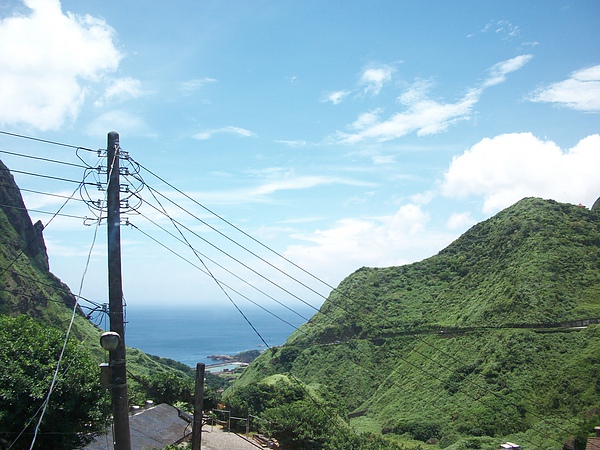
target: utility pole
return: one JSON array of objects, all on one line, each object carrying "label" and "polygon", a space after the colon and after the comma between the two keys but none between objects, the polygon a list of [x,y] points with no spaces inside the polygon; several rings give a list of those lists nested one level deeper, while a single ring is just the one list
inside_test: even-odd
[{"label": "utility pole", "polygon": [[197,363],[196,372],[194,406],[194,412],[192,432],[192,450],[201,450],[201,445],[202,418],[203,412],[203,395],[204,387],[205,365],[204,363]]},{"label": "utility pole", "polygon": [[108,282],[110,330],[117,333],[120,337],[117,348],[109,352],[109,364],[112,372],[111,387],[114,428],[114,450],[131,450],[127,391],[126,356],[123,315],[120,228],[120,195],[119,134],[111,131],[108,135],[107,156],[107,215],[108,237]]}]

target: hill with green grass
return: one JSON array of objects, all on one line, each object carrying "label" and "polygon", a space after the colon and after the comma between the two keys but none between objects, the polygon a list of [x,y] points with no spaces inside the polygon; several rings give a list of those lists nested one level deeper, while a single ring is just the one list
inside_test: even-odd
[{"label": "hill with green grass", "polygon": [[[342,281],[311,320],[292,334],[283,347],[268,350],[250,365],[223,399],[239,413],[264,414],[272,420],[284,420],[284,410],[274,397],[290,404],[309,401],[323,411],[329,411],[354,432],[369,432],[408,448],[455,449],[471,448],[496,449],[506,440],[528,449],[585,448],[585,438],[600,421],[600,210],[599,201],[593,209],[536,198],[526,198],[470,229],[441,252],[422,261],[398,267],[361,268]],[[301,387],[301,395],[287,397],[277,394],[273,383],[274,375],[285,393],[291,385]]]},{"label": "hill with green grass", "polygon": [[[0,315],[14,316],[25,315],[66,334],[75,307],[75,318],[70,337],[91,353],[98,363],[107,361],[108,355],[99,345],[99,337],[103,331],[87,319],[68,286],[50,272],[47,252],[43,237],[43,226],[41,222],[33,224],[28,214],[19,189],[7,167],[0,160]],[[170,375],[194,381],[187,367],[174,361],[151,357],[138,349],[128,348],[127,363],[131,384],[130,395],[132,401],[143,402],[145,388],[136,381],[149,377]],[[100,382],[100,372],[98,368],[98,387]]]}]

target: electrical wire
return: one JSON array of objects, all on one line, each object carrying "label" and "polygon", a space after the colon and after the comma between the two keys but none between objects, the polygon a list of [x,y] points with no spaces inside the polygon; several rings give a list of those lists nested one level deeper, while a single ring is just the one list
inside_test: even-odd
[{"label": "electrical wire", "polygon": [[96,153],[96,150],[89,149],[84,147],[67,144],[55,141],[37,138],[30,136],[14,133],[9,132],[0,130],[0,134],[23,139],[35,141],[43,143],[66,147],[74,149],[91,151]]},{"label": "electrical wire", "polygon": [[[320,310],[302,298],[284,287],[276,283],[272,280],[247,264],[214,244],[205,238],[201,236],[195,231],[178,221],[175,221],[178,225],[221,253],[255,274],[267,282],[280,289],[289,295],[295,298],[314,310],[317,311]],[[302,283],[264,259],[245,248],[238,243],[234,241],[229,237],[218,231],[201,219],[195,216],[185,209],[178,205],[173,200],[166,198],[171,202],[189,214],[194,218],[225,237],[229,240],[253,254],[268,265],[312,291],[322,298],[327,300],[327,297]],[[147,187],[152,190],[150,186]],[[159,195],[164,196],[159,193]]]},{"label": "electrical wire", "polygon": [[259,245],[280,258],[326,286],[334,291],[338,289],[317,276],[298,265],[270,247],[263,243],[232,223],[210,209],[173,185],[146,167],[139,163],[138,163],[140,167],[177,192],[201,208],[237,231]]},{"label": "electrical wire", "polygon": [[[200,252],[189,244],[189,242],[183,240],[172,233],[142,213],[139,215],[172,237],[185,245],[190,247],[194,252],[198,252],[198,254],[218,267],[250,287],[269,298],[283,307],[308,322],[309,319],[291,308],[287,305],[277,299],[246,280],[221,264],[204,254]],[[276,286],[280,286],[276,284]]]},{"label": "electrical wire", "polygon": [[[178,253],[132,223],[128,223],[131,227],[164,248],[169,251],[182,260],[206,275],[210,276],[210,274],[202,268],[187,259]],[[220,284],[239,296],[245,299],[280,321],[290,326],[295,330],[298,330],[299,328],[263,306],[219,279]],[[287,307],[292,312],[304,319],[304,317],[299,313]],[[245,282],[242,278],[241,280]]]},{"label": "electrical wire", "polygon": [[[217,233],[232,243],[258,259],[278,272],[325,300],[327,300],[327,297],[283,270],[233,239],[205,221],[192,213],[174,201],[164,196],[164,195],[157,191],[161,196],[193,218]],[[230,255],[228,256],[263,278],[265,277],[259,274],[247,265],[238,260]],[[189,231],[195,234],[199,238],[203,240],[223,253],[227,253],[222,250],[217,248],[216,246],[192,231],[188,229]],[[319,310],[312,305],[297,297],[296,297],[308,306],[317,311]]]},{"label": "electrical wire", "polygon": [[17,173],[32,176],[46,179],[66,182],[79,184],[82,182],[81,181],[48,175],[40,174],[32,172],[17,170],[14,169],[0,168],[0,170],[7,171],[10,173]]},{"label": "electrical wire", "polygon": [[30,159],[41,161],[48,162],[65,165],[73,167],[86,169],[89,166],[86,166],[69,162],[57,160],[30,155],[14,152],[9,151],[0,149],[0,153],[2,153],[14,156]]}]

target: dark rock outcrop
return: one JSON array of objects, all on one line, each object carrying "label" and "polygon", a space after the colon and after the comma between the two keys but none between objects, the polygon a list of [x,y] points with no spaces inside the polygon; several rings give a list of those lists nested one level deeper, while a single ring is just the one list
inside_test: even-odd
[{"label": "dark rock outcrop", "polygon": [[46,246],[43,237],[43,224],[39,221],[33,224],[29,216],[18,187],[15,182],[13,177],[8,168],[0,160],[0,207],[4,212],[9,222],[19,235],[23,252],[29,257],[33,264],[37,265],[40,269],[49,270],[49,264]]}]

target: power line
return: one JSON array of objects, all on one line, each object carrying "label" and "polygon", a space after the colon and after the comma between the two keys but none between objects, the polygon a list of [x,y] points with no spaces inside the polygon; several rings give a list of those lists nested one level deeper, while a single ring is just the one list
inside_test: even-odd
[{"label": "power line", "polygon": [[246,232],[210,209],[162,178],[143,165],[139,164],[141,168],[142,168],[155,177],[182,195],[186,198],[223,222],[261,246],[308,275],[333,290],[336,290],[336,288],[310,272],[298,265],[270,247],[263,243]]},{"label": "power line", "polygon": [[[317,312],[318,309],[294,293],[278,284],[229,253],[220,248],[203,237],[180,222],[176,221],[177,224],[188,231],[207,244],[231,259],[271,284],[277,287],[288,294],[297,299]],[[237,242],[228,236],[216,229],[181,206],[176,204],[173,200],[167,198],[162,194],[160,192],[156,191],[160,195],[195,219],[202,223],[225,238],[243,249],[274,269],[326,300],[327,297],[308,286],[282,270]],[[148,189],[152,189],[149,185]]]},{"label": "power line", "polygon": [[73,145],[49,140],[37,138],[30,136],[14,133],[9,132],[0,130],[0,134],[1,134],[13,137],[35,141],[43,143],[66,147],[75,149],[79,149],[89,151],[95,152],[98,150],[94,150],[80,146]]},{"label": "power line", "polygon": [[[249,286],[297,315],[306,321],[310,320],[299,313],[259,288],[236,274],[232,271],[208,256],[200,252],[187,242],[173,234],[157,223],[142,213],[139,215],[144,218],[172,237],[185,245],[215,265]],[[273,282],[271,283],[283,290],[284,288],[280,287],[277,283]],[[175,224],[177,222],[165,213]],[[148,204],[152,206],[154,205]]]},{"label": "power line", "polygon": [[[7,171],[10,173],[18,173],[26,175],[38,177],[47,179],[79,184],[82,182],[78,180],[66,179],[68,178],[57,177],[49,175],[41,174],[30,172],[11,169],[5,168],[7,169],[1,168],[0,169],[1,170]],[[86,183],[89,184],[91,183]]]},{"label": "power line", "polygon": [[0,153],[2,153],[25,158],[48,162],[65,165],[78,168],[83,168],[85,169],[90,167],[78,164],[57,160],[29,155],[3,150],[0,149]]},{"label": "power line", "polygon": [[[137,226],[129,222],[130,226],[138,231],[145,236],[172,253],[176,256],[200,271],[206,275],[210,276],[210,274],[202,268],[187,259],[144,231]],[[234,293],[245,299],[282,322],[290,326],[296,330],[299,328],[297,327],[261,305],[219,279],[219,283]],[[295,311],[291,310],[289,307],[285,307],[306,320],[308,320]]]},{"label": "power line", "polygon": [[53,215],[51,216],[58,217],[56,216],[71,218],[79,219],[83,221],[90,219],[86,216],[79,216],[61,213],[52,212],[34,209],[30,209],[17,206],[4,204],[0,204],[0,207],[4,207],[18,210],[30,212],[34,212],[40,214]]}]

